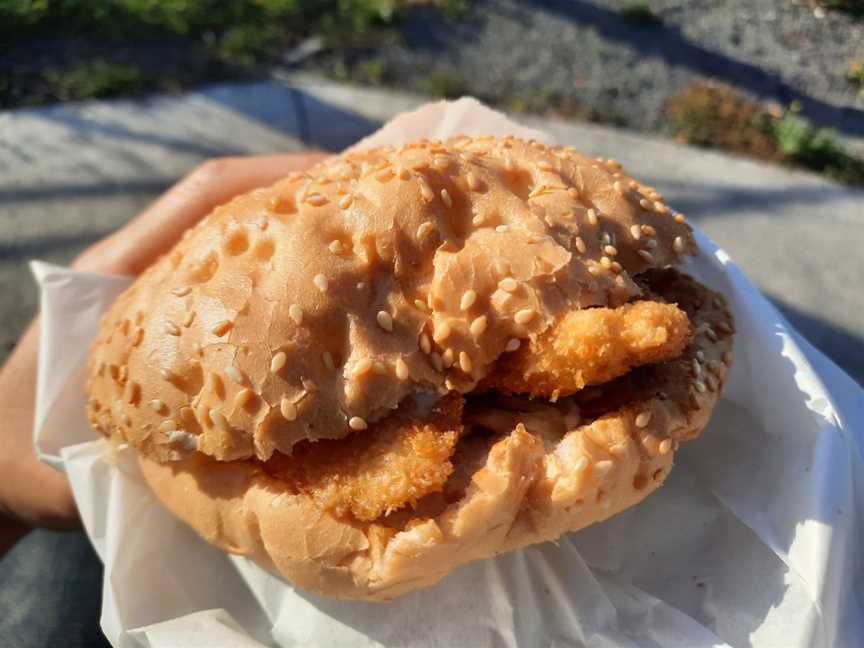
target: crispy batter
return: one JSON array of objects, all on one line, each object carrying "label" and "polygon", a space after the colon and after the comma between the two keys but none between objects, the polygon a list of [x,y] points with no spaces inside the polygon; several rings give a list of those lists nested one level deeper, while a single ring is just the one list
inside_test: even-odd
[{"label": "crispy batter", "polygon": [[604,383],[624,374],[633,367],[672,359],[680,355],[692,336],[687,314],[675,305],[653,301],[640,301],[615,308],[594,308],[572,311],[536,341],[503,358],[484,382],[483,387],[552,398],[574,393],[589,385]]},{"label": "crispy batter", "polygon": [[310,495],[322,509],[331,511],[338,516],[352,515],[359,520],[370,521],[408,504],[414,505],[424,495],[441,490],[453,470],[451,459],[461,431],[462,397],[452,393],[438,402],[426,416],[421,416],[414,402],[404,404],[394,413],[366,430],[355,433],[343,439],[300,443],[296,445],[292,456],[278,454],[264,465],[266,470],[288,484],[294,491]]}]

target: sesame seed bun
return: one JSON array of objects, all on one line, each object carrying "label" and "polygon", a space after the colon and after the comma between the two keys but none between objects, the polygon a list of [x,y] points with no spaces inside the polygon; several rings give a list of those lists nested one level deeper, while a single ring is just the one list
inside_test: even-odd
[{"label": "sesame seed bun", "polygon": [[[340,156],[217,208],[133,284],[106,314],[89,360],[88,415],[95,430],[135,447],[147,481],[166,506],[217,547],[249,556],[308,590],[334,596],[383,600],[435,582],[458,564],[556,537],[623,510],[654,490],[668,473],[677,443],[701,432],[722,389],[731,349],[732,323],[722,298],[671,268],[697,250],[688,224],[652,189],[628,177],[614,161],[589,159],[573,149],[509,139],[460,137]],[[693,336],[681,354],[571,395],[580,420],[568,419],[559,403],[531,404],[490,392],[469,406],[443,451],[454,452],[438,484],[376,519],[359,519],[332,511],[267,468],[274,460],[293,455],[295,446],[371,433],[406,402],[473,393],[504,354],[538,340],[568,312],[595,307],[617,307],[639,298],[674,303],[688,314]]]}]

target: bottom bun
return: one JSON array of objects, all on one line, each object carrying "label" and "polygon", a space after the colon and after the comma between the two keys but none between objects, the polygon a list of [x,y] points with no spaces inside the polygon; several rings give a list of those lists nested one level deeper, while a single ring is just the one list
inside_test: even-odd
[{"label": "bottom bun", "polygon": [[[508,399],[510,410],[497,417],[501,425],[485,424],[460,439],[453,461],[455,468],[442,493],[425,496],[414,509],[403,509],[371,523],[336,517],[318,507],[308,496],[291,492],[286,484],[267,473],[262,464],[252,461],[219,462],[199,455],[164,464],[143,456],[138,459],[147,482],[166,507],[213,545],[232,553],[246,556],[306,590],[339,598],[385,601],[415,589],[434,584],[459,565],[531,544],[555,539],[565,532],[578,530],[632,506],[659,487],[671,469],[678,442],[695,437],[704,428],[719,397],[727,371],[732,338],[731,320],[721,299],[686,276],[673,272],[658,279],[688,312],[696,337],[679,359],[641,368],[603,386],[586,389],[575,398],[587,423],[570,428],[543,424],[543,413],[513,411],[513,399]],[[466,419],[471,421],[470,403],[466,403]]]}]

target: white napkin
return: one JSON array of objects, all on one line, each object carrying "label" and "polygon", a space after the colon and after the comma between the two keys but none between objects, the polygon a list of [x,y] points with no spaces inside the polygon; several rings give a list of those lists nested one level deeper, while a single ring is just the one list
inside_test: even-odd
[{"label": "white napkin", "polygon": [[[129,450],[113,450],[91,431],[85,418],[82,367],[101,314],[130,280],[86,274],[34,261],[33,270],[42,289],[42,329],[34,442],[42,460],[67,470],[86,530],[105,565],[102,626],[112,645],[158,648],[170,646],[560,646],[853,646],[864,637],[864,565],[861,550],[864,533],[864,392],[834,364],[797,335],[723,251],[696,230],[702,253],[686,269],[730,299],[737,323],[733,367],[724,397],[700,439],[683,445],[667,484],[637,507],[561,540],[464,566],[432,588],[412,593],[387,604],[343,602],[315,596],[291,587],[244,558],[229,557],[211,547],[163,509],[145,485]],[[434,103],[398,117],[358,145],[364,147],[460,132],[506,134],[547,139],[470,100]]]}]

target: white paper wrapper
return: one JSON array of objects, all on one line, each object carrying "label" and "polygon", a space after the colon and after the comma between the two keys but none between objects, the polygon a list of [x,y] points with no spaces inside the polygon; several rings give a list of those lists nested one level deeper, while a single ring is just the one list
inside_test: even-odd
[{"label": "white paper wrapper", "polygon": [[[666,485],[642,504],[618,516],[560,540],[463,567],[436,586],[384,604],[350,603],[317,597],[292,588],[249,561],[214,550],[160,507],[144,484],[130,450],[112,450],[89,429],[84,413],[82,366],[101,313],[129,280],[85,274],[37,262],[32,267],[42,290],[42,329],[35,444],[43,460],[67,470],[87,532],[105,564],[102,628],[114,646],[473,646],[854,646],[864,638],[862,543],[864,539],[864,392],[838,368],[798,336],[721,249],[697,231],[703,252],[687,269],[731,299],[738,329],[731,380],[708,428],[699,440],[684,445]],[[469,100],[431,105],[397,118],[358,147],[464,132],[518,135],[546,139]]]}]

